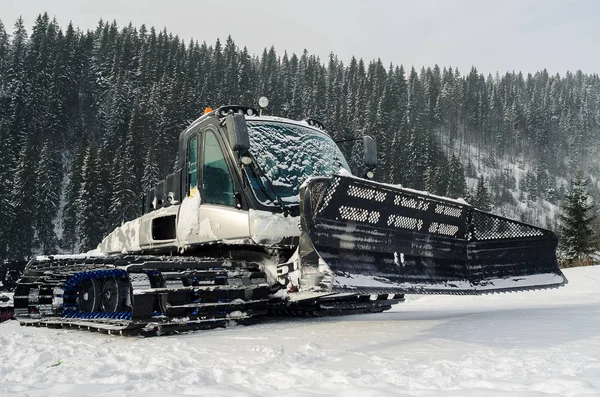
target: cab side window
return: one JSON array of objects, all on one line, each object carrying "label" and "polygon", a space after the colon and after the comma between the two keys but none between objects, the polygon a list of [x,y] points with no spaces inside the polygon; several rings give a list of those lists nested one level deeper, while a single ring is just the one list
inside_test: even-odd
[{"label": "cab side window", "polygon": [[219,144],[217,138],[213,132],[207,131],[205,135],[203,174],[203,180],[204,202],[206,203],[233,206],[235,202],[234,195],[233,181],[223,153]]},{"label": "cab side window", "polygon": [[197,193],[198,183],[198,138],[195,136],[189,140],[188,147],[188,161],[189,165],[188,178],[188,192],[189,196],[193,197]]}]

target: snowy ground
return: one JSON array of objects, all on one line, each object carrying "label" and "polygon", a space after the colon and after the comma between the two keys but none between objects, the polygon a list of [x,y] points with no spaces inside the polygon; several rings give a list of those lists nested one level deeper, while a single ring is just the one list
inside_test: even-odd
[{"label": "snowy ground", "polygon": [[569,269],[565,272],[571,283],[561,289],[474,297],[414,296],[388,313],[320,319],[295,319],[159,338],[127,338],[77,331],[20,327],[14,320],[0,325],[0,396],[175,396],[179,395],[276,396],[334,395],[355,396],[497,396],[600,395],[600,266],[587,268]]}]

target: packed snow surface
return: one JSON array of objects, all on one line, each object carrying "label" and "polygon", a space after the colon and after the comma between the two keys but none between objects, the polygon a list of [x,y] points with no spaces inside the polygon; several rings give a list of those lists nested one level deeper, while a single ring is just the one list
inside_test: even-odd
[{"label": "packed snow surface", "polygon": [[307,319],[270,320],[260,324],[156,338],[122,337],[79,331],[20,327],[14,320],[0,325],[0,396],[179,396],[187,395],[266,396],[439,396],[563,396],[600,395],[600,266],[565,270],[569,284],[559,289],[483,296],[409,296],[406,302],[383,314]]}]

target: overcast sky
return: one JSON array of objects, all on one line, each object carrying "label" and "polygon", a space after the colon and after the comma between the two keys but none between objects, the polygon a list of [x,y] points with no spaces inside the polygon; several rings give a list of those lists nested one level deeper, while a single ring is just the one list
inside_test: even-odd
[{"label": "overcast sky", "polygon": [[247,46],[250,52],[258,53],[273,44],[280,55],[284,51],[301,53],[305,48],[325,60],[331,51],[346,62],[353,56],[367,60],[380,58],[385,63],[401,63],[407,66],[457,66],[464,73],[474,66],[483,73],[512,70],[532,72],[546,68],[552,73],[579,70],[589,73],[600,73],[600,0],[392,0],[388,1],[266,0],[237,1],[175,0],[75,0],[0,0],[0,17],[10,33],[16,19],[22,15],[29,30],[39,13],[46,11],[64,27],[71,21],[82,29],[93,29],[100,19],[117,21],[121,27],[131,21],[136,26],[143,24],[170,31],[187,40],[191,38],[213,44],[218,37],[224,41],[230,33],[239,47]]}]

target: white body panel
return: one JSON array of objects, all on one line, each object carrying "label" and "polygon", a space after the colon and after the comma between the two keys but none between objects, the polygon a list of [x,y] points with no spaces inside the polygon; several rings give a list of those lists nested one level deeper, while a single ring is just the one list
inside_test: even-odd
[{"label": "white body panel", "polygon": [[[98,246],[98,251],[102,253],[138,253],[142,251],[150,251],[158,249],[170,249],[182,251],[191,246],[206,243],[219,242],[245,244],[255,244],[263,246],[274,246],[281,242],[284,238],[300,236],[299,217],[284,217],[282,214],[255,210],[245,211],[221,205],[200,204],[199,194],[194,197],[186,197],[180,205],[174,205],[150,212],[137,219],[127,222],[110,233]],[[153,222],[164,217],[174,217],[176,225],[173,238],[157,240],[153,234]]]},{"label": "white body panel", "polygon": [[98,247],[97,250],[102,253],[119,253],[136,252],[141,250],[139,242],[141,218],[136,219],[125,223],[122,226],[118,227],[106,237],[103,240]]},{"label": "white body panel", "polygon": [[220,205],[204,204],[200,206],[199,217],[200,221],[199,228],[199,242],[204,242],[221,240],[250,238],[249,217],[248,211],[244,211],[237,209]]}]

